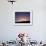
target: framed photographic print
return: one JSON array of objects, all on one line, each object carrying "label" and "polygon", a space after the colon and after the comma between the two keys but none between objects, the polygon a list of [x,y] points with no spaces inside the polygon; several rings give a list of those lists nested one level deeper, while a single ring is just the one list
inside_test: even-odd
[{"label": "framed photographic print", "polygon": [[15,13],[15,25],[32,25],[32,11],[18,11],[16,12]]}]

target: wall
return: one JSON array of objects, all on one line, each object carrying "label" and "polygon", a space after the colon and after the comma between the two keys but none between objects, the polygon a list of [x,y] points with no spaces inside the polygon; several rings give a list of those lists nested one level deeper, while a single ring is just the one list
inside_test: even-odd
[{"label": "wall", "polygon": [[[12,40],[10,39],[15,40],[15,38],[16,38],[18,33],[20,32],[24,32],[30,34],[32,39],[35,40],[40,41],[41,40],[45,41],[46,39],[46,0],[17,0],[16,3],[13,4],[13,5],[9,2],[6,0],[0,0],[0,40]],[[15,21],[14,19],[16,18],[14,16],[16,15],[13,13],[16,13],[14,12],[18,10],[29,10],[29,11],[33,10],[33,25],[31,26],[15,26],[14,20]]]}]

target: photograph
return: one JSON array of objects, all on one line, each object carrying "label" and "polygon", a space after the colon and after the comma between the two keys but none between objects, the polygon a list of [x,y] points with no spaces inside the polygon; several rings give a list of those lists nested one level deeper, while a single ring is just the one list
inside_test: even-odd
[{"label": "photograph", "polygon": [[30,23],[30,12],[16,12],[15,15],[16,13],[15,20],[16,20],[15,23]]},{"label": "photograph", "polygon": [[15,12],[15,24],[20,25],[27,25],[32,23],[32,13],[30,12]]}]

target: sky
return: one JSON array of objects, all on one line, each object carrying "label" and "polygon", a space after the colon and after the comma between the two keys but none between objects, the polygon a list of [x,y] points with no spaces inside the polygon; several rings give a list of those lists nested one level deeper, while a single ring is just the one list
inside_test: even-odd
[{"label": "sky", "polygon": [[15,16],[16,21],[29,21],[30,19],[30,12],[17,12],[16,11]]},{"label": "sky", "polygon": [[29,16],[30,14],[30,12],[16,12],[15,15],[18,16],[26,16],[24,15]]}]

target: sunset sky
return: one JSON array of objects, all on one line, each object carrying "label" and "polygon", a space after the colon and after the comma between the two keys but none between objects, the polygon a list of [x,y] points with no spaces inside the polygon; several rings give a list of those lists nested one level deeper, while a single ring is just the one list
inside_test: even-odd
[{"label": "sunset sky", "polygon": [[15,14],[15,18],[16,22],[25,21],[30,21],[30,12],[16,12]]}]

